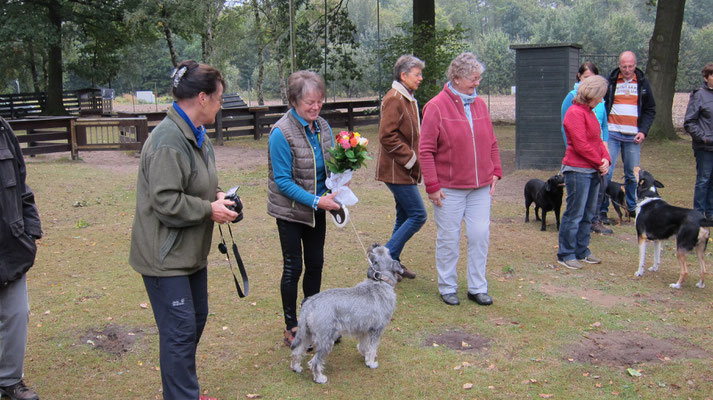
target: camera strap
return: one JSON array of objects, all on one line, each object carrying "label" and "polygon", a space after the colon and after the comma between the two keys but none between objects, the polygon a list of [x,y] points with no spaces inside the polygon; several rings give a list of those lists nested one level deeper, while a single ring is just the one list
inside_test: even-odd
[{"label": "camera strap", "polygon": [[230,257],[220,224],[218,225],[221,238],[221,242],[219,245],[219,250],[227,256],[229,267],[234,278],[235,287],[240,298],[246,297],[249,291],[249,281],[243,262],[233,237],[232,230],[229,224],[227,224],[232,244],[232,250],[243,281],[244,292],[242,291],[236,275],[234,271]]}]

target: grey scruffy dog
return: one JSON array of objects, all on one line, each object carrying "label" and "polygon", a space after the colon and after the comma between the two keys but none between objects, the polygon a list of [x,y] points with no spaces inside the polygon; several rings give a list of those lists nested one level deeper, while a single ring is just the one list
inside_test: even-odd
[{"label": "grey scruffy dog", "polygon": [[335,340],[342,334],[353,336],[360,340],[356,348],[364,356],[367,367],[378,368],[378,363],[375,359],[381,336],[389,322],[396,306],[396,296],[394,288],[397,282],[396,275],[404,272],[399,261],[394,261],[386,247],[375,244],[370,247],[368,257],[371,265],[367,273],[367,279],[352,288],[333,288],[317,294],[307,299],[302,306],[298,324],[298,330],[291,347],[291,369],[298,373],[302,371],[301,360],[311,343],[314,347],[315,354],[308,364],[313,374],[314,381],[321,384],[326,383],[328,378],[323,373],[325,357],[331,352]]}]

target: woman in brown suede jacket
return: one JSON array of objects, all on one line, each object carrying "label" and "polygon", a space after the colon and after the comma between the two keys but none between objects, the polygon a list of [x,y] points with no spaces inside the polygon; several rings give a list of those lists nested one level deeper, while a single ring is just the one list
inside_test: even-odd
[{"label": "woman in brown suede jacket", "polygon": [[[400,262],[400,256],[406,242],[422,227],[426,220],[427,213],[417,186],[421,179],[421,170],[418,158],[420,129],[420,120],[417,102],[413,95],[423,79],[421,70],[426,66],[421,60],[411,55],[403,55],[395,62],[393,87],[386,93],[382,102],[379,135],[380,144],[377,158],[376,179],[385,183],[394,195],[396,212],[396,219],[391,238],[385,245],[390,251],[392,258]],[[415,278],[415,273],[404,268],[403,276],[411,279]]]}]

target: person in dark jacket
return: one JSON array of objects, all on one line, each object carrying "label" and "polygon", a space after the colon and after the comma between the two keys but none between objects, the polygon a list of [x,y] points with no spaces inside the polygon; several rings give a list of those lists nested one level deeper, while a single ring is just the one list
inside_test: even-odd
[{"label": "person in dark jacket", "polygon": [[29,308],[26,278],[26,273],[34,264],[37,249],[35,241],[42,237],[41,225],[32,190],[26,184],[26,169],[19,143],[11,128],[4,119],[0,117],[0,279],[0,396],[5,395],[14,400],[35,400],[39,398],[35,391],[25,385],[23,378],[23,364],[26,346],[29,317]]},{"label": "person in dark jacket", "polygon": [[172,90],[175,101],[162,122],[155,127],[142,149],[137,182],[136,207],[131,239],[129,262],[134,269],[142,275],[158,328],[160,365],[164,400],[185,400],[210,399],[200,393],[196,370],[195,355],[208,316],[207,271],[207,257],[210,251],[214,222],[223,223],[232,221],[239,215],[225,206],[233,204],[219,188],[213,147],[205,132],[205,125],[214,123],[216,114],[221,107],[224,84],[221,72],[207,65],[188,60],[179,64],[172,76]]},{"label": "person in dark jacket", "polygon": [[696,162],[696,168],[697,172],[694,193],[693,208],[702,213],[708,218],[713,218],[713,63],[709,63],[704,66],[702,73],[705,82],[701,88],[695,90],[691,93],[684,121],[685,131],[692,136],[692,145]]},{"label": "person in dark jacket", "polygon": [[[635,54],[630,51],[625,51],[620,55],[618,68],[614,69],[610,75],[607,92],[604,98],[608,119],[609,140],[608,148],[612,163],[605,181],[610,182],[620,152],[624,169],[625,181],[626,205],[631,215],[635,216],[636,206],[636,187],[637,183],[634,174],[634,167],[639,164],[640,152],[640,145],[646,137],[655,117],[655,100],[649,82],[642,71],[636,67],[637,63]],[[606,198],[601,207],[601,221],[605,224],[609,223],[607,215],[608,202]]]}]

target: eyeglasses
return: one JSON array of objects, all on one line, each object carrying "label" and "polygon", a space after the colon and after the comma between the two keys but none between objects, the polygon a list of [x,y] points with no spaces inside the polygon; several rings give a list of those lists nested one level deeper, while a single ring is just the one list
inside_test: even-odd
[{"label": "eyeglasses", "polygon": [[463,78],[466,80],[472,83],[476,83],[481,81],[481,76],[479,75],[476,76],[472,78],[466,77]]},{"label": "eyeglasses", "polygon": [[410,72],[408,73],[418,78],[423,78],[423,74],[421,72],[414,74]]}]

